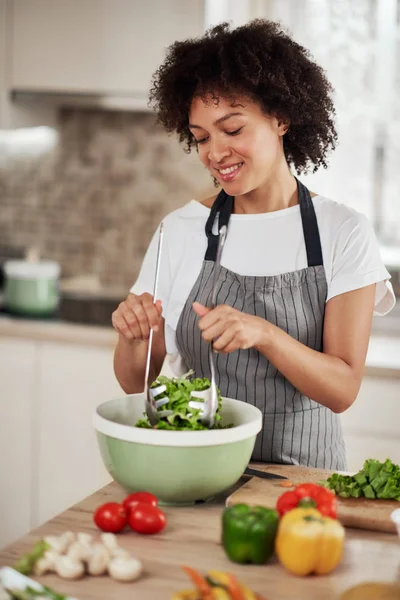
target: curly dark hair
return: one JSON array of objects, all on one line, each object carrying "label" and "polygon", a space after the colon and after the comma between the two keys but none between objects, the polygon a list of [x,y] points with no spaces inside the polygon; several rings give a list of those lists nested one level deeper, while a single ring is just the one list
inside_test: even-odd
[{"label": "curly dark hair", "polygon": [[328,167],[325,159],[328,151],[335,148],[337,137],[334,120],[335,110],[331,97],[333,90],[322,68],[313,61],[309,52],[287,35],[278,23],[262,19],[255,19],[247,24],[234,29],[226,22],[210,28],[203,37],[174,42],[167,50],[165,61],[154,74],[148,104],[157,112],[158,120],[169,133],[176,131],[180,141],[186,143],[186,151],[190,152],[196,141],[188,127],[191,102],[195,96],[205,98],[211,96],[217,101],[220,96],[233,101],[241,95],[259,103],[265,113],[290,121],[289,129],[284,138],[284,151],[288,163],[294,166],[297,173],[304,173],[312,167],[314,172],[321,166]]}]

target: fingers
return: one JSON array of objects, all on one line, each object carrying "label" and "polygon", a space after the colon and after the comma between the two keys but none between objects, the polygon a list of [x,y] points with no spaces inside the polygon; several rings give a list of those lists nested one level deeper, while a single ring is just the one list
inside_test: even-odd
[{"label": "fingers", "polygon": [[[249,331],[246,330],[246,316],[242,313],[231,307],[224,305],[220,305],[213,309],[208,311],[199,321],[198,325],[202,333],[202,338],[208,343],[213,342],[213,347],[216,352],[227,353],[240,349],[248,349],[251,345],[249,337]],[[193,306],[198,315],[201,311],[202,305]],[[199,306],[200,310],[196,310]]]},{"label": "fingers", "polygon": [[198,315],[201,317],[205,316],[211,309],[206,307],[198,302],[194,302],[193,304],[193,308],[197,315]]},{"label": "fingers", "polygon": [[235,338],[235,333],[233,329],[228,329],[222,333],[213,343],[213,349],[218,352],[224,352],[226,347],[233,342],[234,342]]},{"label": "fingers", "polygon": [[142,312],[139,313],[143,316],[142,321],[140,321],[141,327],[143,326],[146,330],[148,336],[150,328],[157,330],[160,322],[160,316],[162,309],[160,300],[159,302],[161,309],[157,307],[154,303],[153,297],[149,294],[144,294],[141,296],[142,302]]},{"label": "fingers", "polygon": [[240,327],[240,313],[230,307],[223,305],[221,305],[210,311],[205,316],[201,318],[198,324],[199,327],[202,332],[202,337],[207,341],[211,341],[220,335],[229,328],[235,328]]},{"label": "fingers", "polygon": [[[196,308],[201,311],[203,316],[199,315],[201,317],[199,321],[198,325],[201,331],[205,331],[215,323],[220,320],[226,320],[232,313],[237,311],[228,306],[224,305],[220,305],[213,309],[207,308],[200,304],[194,302],[193,307],[195,309],[195,305],[199,305]],[[208,312],[204,312],[203,308],[204,309]],[[196,311],[198,315],[199,314],[200,313]]]},{"label": "fingers", "polygon": [[229,326],[226,321],[218,320],[206,329],[202,330],[202,337],[205,341],[210,342],[217,338],[223,334]]},{"label": "fingers", "polygon": [[150,334],[150,330],[158,331],[161,322],[162,304],[160,300],[154,303],[151,294],[145,293],[141,295],[129,294],[127,298],[121,303],[112,315],[112,323],[114,328],[128,340],[147,340]]}]

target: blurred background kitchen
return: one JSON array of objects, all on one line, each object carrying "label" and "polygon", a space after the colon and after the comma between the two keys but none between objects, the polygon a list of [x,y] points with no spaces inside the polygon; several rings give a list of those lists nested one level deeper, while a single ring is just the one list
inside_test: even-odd
[{"label": "blurred background kitchen", "polygon": [[[113,375],[112,358],[116,337],[110,323],[111,314],[135,280],[149,241],[162,216],[193,198],[200,199],[213,192],[213,182],[194,154],[186,155],[175,137],[166,135],[146,105],[152,74],[163,59],[165,48],[174,40],[203,34],[207,27],[227,19],[238,25],[260,16],[281,21],[326,70],[335,88],[340,142],[327,170],[300,178],[313,190],[347,204],[366,214],[373,223],[397,296],[400,290],[400,0],[96,0],[0,0],[0,285],[3,292],[0,309],[0,391],[1,413],[0,450],[0,547],[107,483],[109,478],[102,465],[92,431],[91,414],[99,403],[122,393]],[[375,318],[364,381],[356,404],[343,415],[350,469],[358,469],[367,457],[400,461],[400,306],[385,318]],[[22,259],[27,263],[17,266],[9,260]],[[29,287],[35,281],[36,296]]]}]

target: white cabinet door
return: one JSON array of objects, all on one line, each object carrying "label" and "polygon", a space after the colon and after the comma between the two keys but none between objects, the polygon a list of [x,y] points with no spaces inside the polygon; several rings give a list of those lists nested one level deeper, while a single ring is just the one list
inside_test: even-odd
[{"label": "white cabinet door", "polygon": [[6,102],[7,98],[6,79],[6,0],[0,0],[0,130],[6,127],[7,113],[7,106]]},{"label": "white cabinet door", "polygon": [[203,0],[127,0],[14,0],[12,89],[120,94],[147,95],[152,73],[162,61],[165,47],[177,39],[199,35],[203,28]]},{"label": "white cabinet door", "polygon": [[382,461],[389,457],[395,463],[400,464],[400,437],[399,433],[400,415],[400,378],[392,377],[379,377],[365,376],[358,397],[352,407],[341,415],[347,449],[348,461],[348,467],[351,471],[360,469],[367,458],[375,458]]},{"label": "white cabinet door", "polygon": [[42,342],[40,354],[40,429],[38,487],[38,507],[37,524],[42,523],[108,483],[111,479],[103,465],[97,445],[95,433],[92,424],[92,414],[99,404],[112,398],[124,395],[115,378],[113,371],[113,348],[73,344]]},{"label": "white cabinet door", "polygon": [[26,534],[31,528],[31,505],[34,461],[32,457],[35,451],[31,425],[34,412],[36,408],[35,353],[35,345],[34,341],[0,336],[0,393],[1,411],[0,456],[0,547],[3,547]]}]

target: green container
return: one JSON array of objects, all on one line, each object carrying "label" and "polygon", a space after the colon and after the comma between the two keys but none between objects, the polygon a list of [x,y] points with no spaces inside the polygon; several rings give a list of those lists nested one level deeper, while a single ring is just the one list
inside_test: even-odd
[{"label": "green container", "polygon": [[99,406],[95,412],[93,421],[102,458],[106,468],[112,477],[129,493],[144,490],[155,494],[162,504],[192,504],[197,501],[209,499],[232,486],[243,474],[249,462],[254,448],[256,437],[262,426],[262,413],[256,407],[234,399],[223,398],[222,423],[233,423],[234,427],[222,430],[192,431],[172,431],[137,428],[133,425],[143,416],[144,406],[144,394],[133,394],[122,398],[109,401]]},{"label": "green container", "polygon": [[5,305],[8,311],[15,314],[38,317],[50,316],[56,312],[59,304],[59,289],[58,280],[60,269],[58,263],[48,261],[32,262],[12,260],[5,263],[4,267],[6,278],[4,295]]}]

